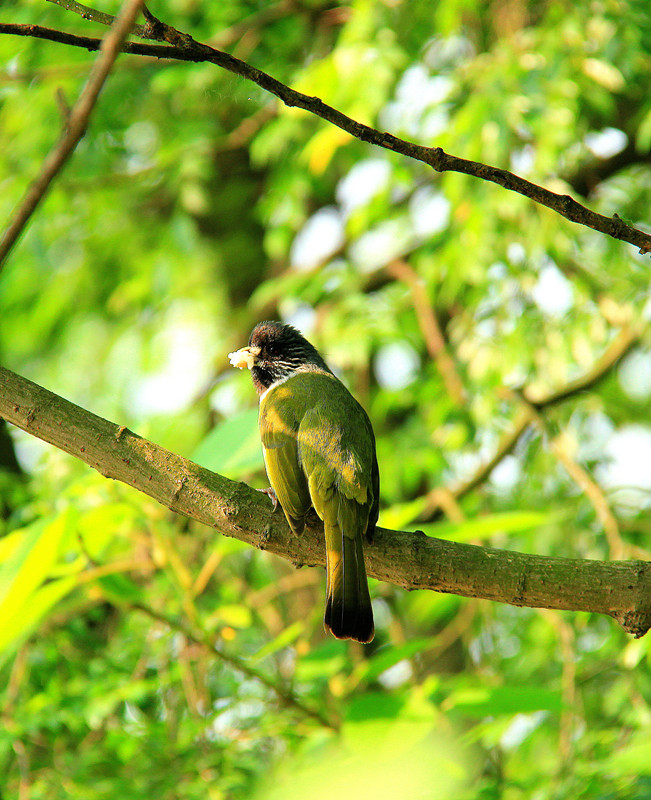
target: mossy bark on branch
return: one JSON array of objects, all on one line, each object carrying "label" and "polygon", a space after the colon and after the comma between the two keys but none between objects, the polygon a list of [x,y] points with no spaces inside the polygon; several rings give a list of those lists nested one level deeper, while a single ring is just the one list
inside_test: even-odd
[{"label": "mossy bark on branch", "polygon": [[[84,461],[103,475],[125,483],[150,496],[168,508],[219,530],[224,534],[292,561],[296,565],[324,565],[325,559],[323,536],[319,524],[313,524],[299,537],[292,535],[281,512],[274,512],[267,496],[242,483],[231,481],[161,447],[58,396],[7,369],[0,367],[0,417],[33,435]],[[426,589],[524,606],[583,611],[607,614],[635,636],[643,636],[651,626],[651,563],[642,561],[602,561],[541,556],[458,543],[429,537],[420,532],[393,531],[379,528],[373,544],[365,548],[368,575],[410,589]]]}]

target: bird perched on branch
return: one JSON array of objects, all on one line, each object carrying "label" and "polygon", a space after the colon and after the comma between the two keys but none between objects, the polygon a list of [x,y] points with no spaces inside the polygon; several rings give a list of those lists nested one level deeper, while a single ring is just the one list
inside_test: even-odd
[{"label": "bird perched on branch", "polygon": [[379,477],[373,430],[366,412],[330,370],[316,349],[292,326],[272,321],[257,324],[251,333],[248,346],[228,355],[233,366],[250,369],[259,398],[259,426],[268,478],[293,532],[298,535],[303,531],[307,513],[312,506],[323,522],[325,532],[327,581],[324,624],[336,638],[370,642],[374,635],[373,617],[364,561],[363,539],[371,540],[378,517]]}]

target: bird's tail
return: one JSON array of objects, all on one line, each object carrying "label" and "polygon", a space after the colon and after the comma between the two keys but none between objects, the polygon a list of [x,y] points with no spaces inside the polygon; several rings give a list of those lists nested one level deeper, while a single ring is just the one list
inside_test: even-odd
[{"label": "bird's tail", "polygon": [[329,526],[325,526],[327,579],[324,624],[337,639],[352,639],[364,643],[370,642],[374,636],[374,624],[363,554],[362,536],[358,535],[353,538],[343,534],[339,525]]}]

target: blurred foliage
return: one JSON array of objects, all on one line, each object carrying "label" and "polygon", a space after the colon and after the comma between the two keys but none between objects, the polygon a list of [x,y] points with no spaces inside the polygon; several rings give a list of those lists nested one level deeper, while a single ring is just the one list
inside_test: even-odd
[{"label": "blurred foliage", "polygon": [[[0,275],[0,361],[38,383],[235,479],[265,485],[255,430],[255,400],[248,376],[229,369],[225,353],[244,343],[255,320],[278,316],[303,328],[369,410],[377,434],[384,524],[424,527],[433,535],[557,556],[648,558],[651,444],[649,335],[595,387],[549,409],[479,486],[446,506],[449,520],[425,515],[430,490],[461,485],[493,454],[516,417],[522,385],[544,394],[589,371],[620,327],[649,318],[649,258],[489,183],[424,167],[362,143],[214,67],[123,56],[103,92],[90,129]],[[0,768],[3,798],[106,798],[373,797],[640,800],[651,797],[649,637],[634,642],[606,618],[507,607],[426,592],[410,593],[372,580],[377,636],[365,648],[327,639],[321,627],[323,578],[172,515],[148,499],[0,423]],[[291,2],[173,0],[152,10],[174,25],[383,130],[507,169],[648,229],[651,203],[649,8],[639,0],[528,3],[522,0]],[[0,219],[6,220],[55,140],[61,121],[55,93],[75,100],[94,56],[56,43],[0,36]],[[4,0],[3,19],[100,36],[103,30],[41,0]],[[432,349],[432,324],[446,341],[464,396],[452,397]],[[428,299],[428,328],[402,275],[406,264]]]}]

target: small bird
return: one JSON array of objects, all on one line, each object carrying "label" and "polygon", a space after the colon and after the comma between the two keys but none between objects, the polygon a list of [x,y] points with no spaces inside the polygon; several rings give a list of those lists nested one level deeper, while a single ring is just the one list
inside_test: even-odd
[{"label": "small bird", "polygon": [[312,506],[324,524],[326,551],[326,601],[324,625],[337,638],[369,643],[374,637],[374,623],[363,555],[363,539],[372,540],[379,512],[379,477],[373,429],[365,411],[328,367],[316,349],[292,326],[275,321],[264,321],[255,326],[250,336],[248,346],[228,355],[232,366],[250,369],[254,386],[259,396],[259,426],[266,469],[271,485],[293,532],[298,535],[303,531],[307,513]]}]

